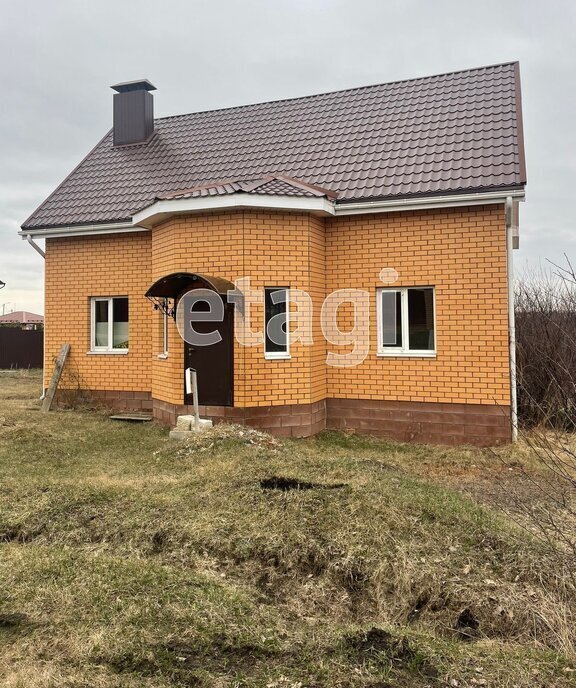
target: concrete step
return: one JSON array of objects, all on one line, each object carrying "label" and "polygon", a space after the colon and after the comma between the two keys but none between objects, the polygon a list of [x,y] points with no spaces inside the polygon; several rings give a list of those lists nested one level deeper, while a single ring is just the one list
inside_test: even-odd
[{"label": "concrete step", "polygon": [[169,436],[172,439],[182,440],[198,433],[203,432],[212,427],[212,420],[206,419],[199,419],[197,424],[193,415],[182,415],[177,417],[176,427],[170,431]]}]

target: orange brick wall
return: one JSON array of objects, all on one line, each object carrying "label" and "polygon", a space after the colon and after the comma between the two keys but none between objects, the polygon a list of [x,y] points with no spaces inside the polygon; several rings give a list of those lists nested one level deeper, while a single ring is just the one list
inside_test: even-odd
[{"label": "orange brick wall", "polygon": [[[243,220],[242,213],[224,213],[171,219],[151,230],[152,254],[152,267],[149,284],[166,275],[177,272],[194,272],[222,277],[231,281],[242,272]],[[169,355],[165,361],[155,356],[152,365],[152,397],[173,404],[183,404],[183,368],[184,347],[174,321],[169,319]],[[235,348],[234,372],[235,376],[234,398],[236,402],[242,390],[242,380],[239,374],[242,369],[242,358]],[[154,351],[157,355],[162,349],[161,329],[157,326],[154,341]],[[160,314],[154,314],[154,318],[161,319]]]},{"label": "orange brick wall", "polygon": [[[286,286],[311,292],[316,305],[315,330],[319,334],[319,311],[324,292],[324,223],[305,214],[249,211],[184,216],[168,220],[152,230],[152,281],[170,273],[184,271],[221,277],[233,281],[249,275],[252,288],[258,289],[267,286]],[[234,342],[234,405],[239,407],[307,403],[325,398],[325,368],[321,337],[316,338],[313,348],[297,344],[291,347],[291,358],[287,360],[265,360],[263,345],[248,348]],[[175,324],[170,322],[170,352],[167,360],[154,359],[152,389],[153,397],[174,404],[182,404],[183,344],[177,333]],[[252,329],[263,329],[264,322],[263,305],[252,306]],[[157,334],[154,350],[160,351],[162,342]]]},{"label": "orange brick wall", "polygon": [[[72,347],[60,387],[100,390],[147,391],[151,388],[152,315],[150,305],[143,295],[149,285],[151,246],[149,233],[134,233],[105,236],[48,239],[46,243],[45,298],[46,329],[45,334],[45,387],[49,382],[53,368],[53,361],[63,343],[69,342]],[[109,354],[86,355],[90,348],[90,297],[129,296],[129,353],[125,355]]]},{"label": "orange brick wall", "polygon": [[[285,286],[310,293],[313,285],[317,289],[317,284],[312,284],[314,273],[311,267],[314,262],[318,263],[317,249],[318,235],[317,225],[307,214],[267,213],[247,213],[245,215],[244,274],[251,276],[252,287],[261,288],[268,286]],[[290,346],[290,360],[265,360],[263,346],[245,348],[245,394],[240,405],[251,406],[309,403],[316,400],[314,384],[315,377],[324,375],[324,363],[317,371],[319,360],[314,358],[315,348],[298,342]],[[264,328],[264,310],[262,306],[254,309],[254,324]],[[314,318],[319,324],[319,310]],[[291,306],[291,316],[295,315],[295,308]],[[294,316],[292,324],[296,324]]]},{"label": "orange brick wall", "polygon": [[[71,369],[76,371],[79,385],[89,389],[151,391],[154,398],[173,404],[182,404],[183,345],[172,320],[169,324],[169,356],[165,361],[157,357],[162,352],[161,317],[143,296],[147,289],[159,277],[178,271],[196,272],[228,279],[250,276],[253,287],[284,286],[308,291],[314,304],[313,346],[292,345],[290,360],[264,360],[263,345],[249,349],[234,343],[234,404],[240,407],[310,403],[329,398],[349,398],[509,405],[505,224],[502,206],[481,207],[331,218],[326,220],[305,214],[256,211],[234,211],[172,218],[146,233],[47,240],[46,265],[46,377],[51,375],[52,360],[64,340],[72,343]],[[385,358],[376,356],[376,291],[382,267],[395,268],[400,274],[398,286],[436,286],[437,358]],[[320,308],[326,292],[347,287],[370,290],[370,351],[366,360],[356,368],[326,367],[326,352],[338,349],[325,343],[320,327]],[[130,349],[128,355],[87,355],[90,334],[89,297],[127,295],[130,299]],[[252,311],[252,328],[263,328],[263,306]]]},{"label": "orange brick wall", "polygon": [[[353,368],[327,367],[327,397],[508,405],[510,400],[508,347],[505,220],[503,206],[494,206],[330,218],[326,223],[327,291],[346,287],[370,290],[371,343],[369,356],[360,366]],[[380,270],[386,267],[397,269],[400,280],[393,286],[436,286],[436,358],[376,357],[376,288],[385,286],[379,279]],[[328,347],[332,350],[346,352],[346,348]]]},{"label": "orange brick wall", "polygon": [[310,265],[309,292],[313,302],[314,316],[312,330],[314,343],[311,349],[310,354],[311,396],[310,401],[319,401],[326,398],[327,392],[326,341],[321,330],[320,315],[323,301],[326,295],[327,276],[325,230],[325,224],[323,218],[310,217],[309,256]]}]

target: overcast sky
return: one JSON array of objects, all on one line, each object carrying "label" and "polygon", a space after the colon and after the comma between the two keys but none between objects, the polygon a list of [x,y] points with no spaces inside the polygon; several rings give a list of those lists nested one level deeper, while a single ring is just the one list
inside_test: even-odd
[{"label": "overcast sky", "polygon": [[559,261],[564,251],[576,261],[575,205],[573,199],[576,182],[576,1],[517,0],[470,2],[459,0],[113,0],[0,0],[0,279],[8,284],[0,293],[0,305],[43,313],[43,259],[16,235],[20,225],[111,126],[113,83],[147,77],[156,85],[155,114],[161,116],[290,97],[439,73],[518,59],[521,67],[528,178],[527,201],[521,207],[521,250],[514,253],[518,271],[547,258]]}]

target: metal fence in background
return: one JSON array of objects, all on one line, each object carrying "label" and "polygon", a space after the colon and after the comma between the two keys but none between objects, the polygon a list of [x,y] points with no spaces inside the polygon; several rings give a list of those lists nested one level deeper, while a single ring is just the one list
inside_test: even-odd
[{"label": "metal fence in background", "polygon": [[43,330],[23,330],[19,328],[11,327],[0,327],[0,369],[23,368],[42,368],[43,364]]}]

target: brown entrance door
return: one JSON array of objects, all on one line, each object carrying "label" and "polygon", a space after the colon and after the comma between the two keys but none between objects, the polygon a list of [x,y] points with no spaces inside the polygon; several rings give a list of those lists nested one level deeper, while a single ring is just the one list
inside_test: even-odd
[{"label": "brown entrance door", "polygon": [[[222,322],[194,322],[194,328],[198,333],[207,334],[217,330],[222,338],[220,342],[206,346],[194,346],[184,341],[184,369],[191,368],[197,371],[198,403],[202,405],[233,406],[233,304],[224,304],[224,318]],[[186,394],[185,375],[183,375],[185,404],[193,404],[192,394]],[[202,309],[203,302],[197,302],[198,311]]]}]

